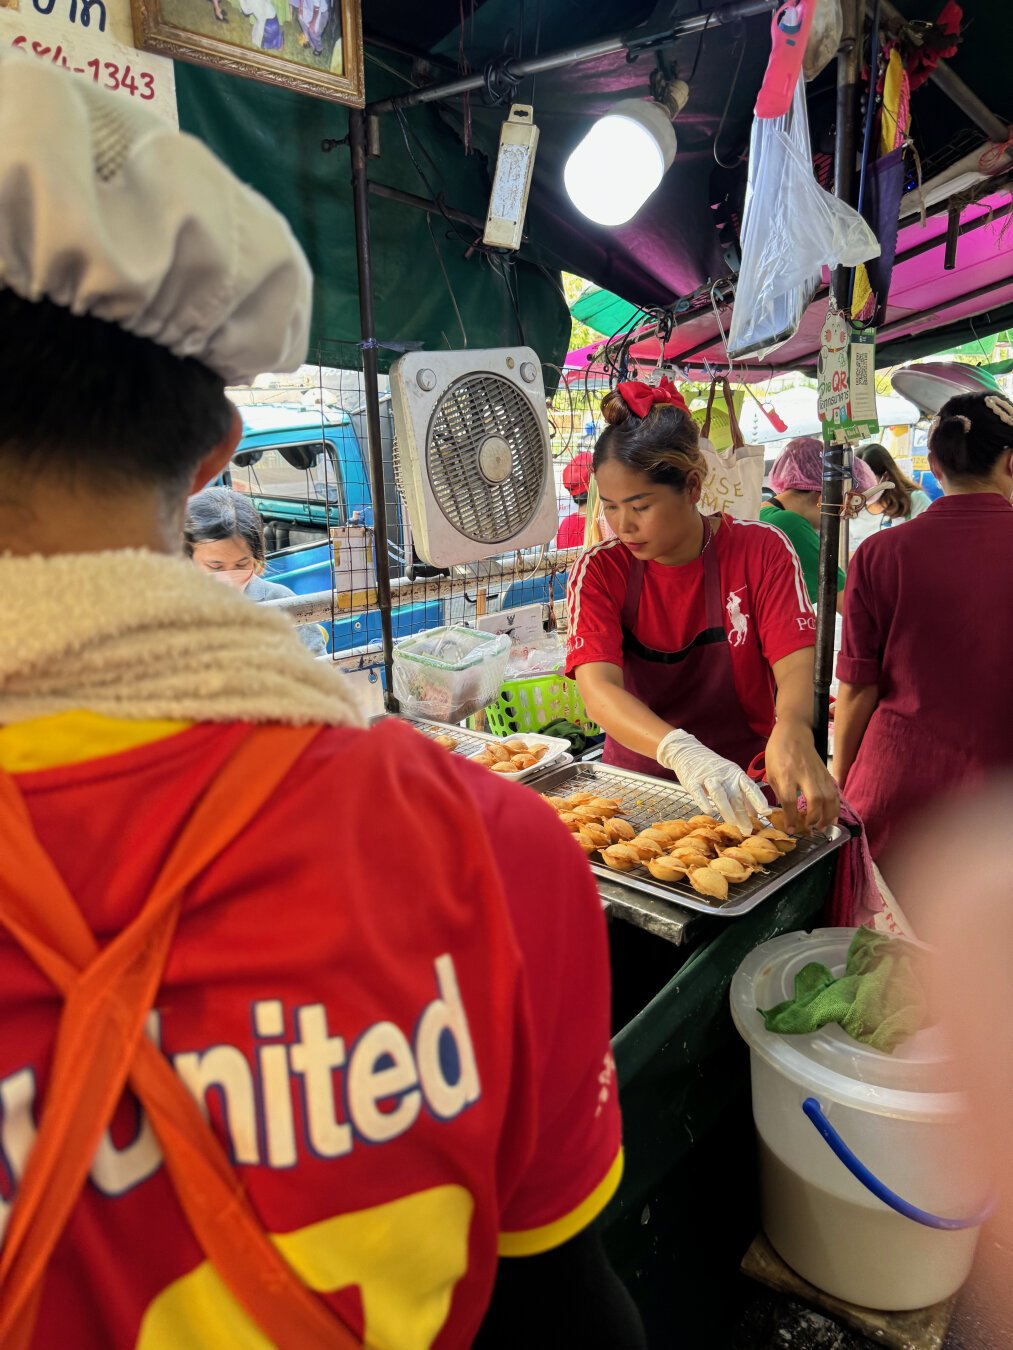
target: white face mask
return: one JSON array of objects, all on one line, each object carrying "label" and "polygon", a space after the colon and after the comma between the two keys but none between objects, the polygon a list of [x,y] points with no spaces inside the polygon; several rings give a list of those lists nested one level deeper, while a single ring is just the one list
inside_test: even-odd
[{"label": "white face mask", "polygon": [[207,574],[223,584],[239,591],[244,591],[252,579],[255,571],[253,566],[241,569],[222,569],[209,571]]}]

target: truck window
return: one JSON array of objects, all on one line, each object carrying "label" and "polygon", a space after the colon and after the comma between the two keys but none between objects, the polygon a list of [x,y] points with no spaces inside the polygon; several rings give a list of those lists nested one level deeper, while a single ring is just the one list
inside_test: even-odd
[{"label": "truck window", "polygon": [[232,488],[256,497],[316,506],[329,505],[335,512],[334,524],[343,522],[346,516],[344,487],[334,447],[326,440],[292,442],[266,447],[252,447],[235,453],[231,465]]}]

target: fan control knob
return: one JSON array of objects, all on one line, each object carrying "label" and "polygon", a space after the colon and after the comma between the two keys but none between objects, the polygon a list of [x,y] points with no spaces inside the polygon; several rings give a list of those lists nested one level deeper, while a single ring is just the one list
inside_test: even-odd
[{"label": "fan control knob", "polygon": [[512,467],[512,452],[509,443],[500,435],[489,435],[481,444],[478,454],[478,467],[484,478],[493,485],[504,482],[510,475]]},{"label": "fan control knob", "polygon": [[427,368],[423,368],[418,371],[416,378],[417,383],[422,390],[428,392],[433,390],[437,383],[437,378],[435,372],[431,369]]},{"label": "fan control knob", "polygon": [[523,362],[520,367],[520,374],[522,379],[527,383],[534,383],[537,377],[537,371],[533,363],[529,362]]}]

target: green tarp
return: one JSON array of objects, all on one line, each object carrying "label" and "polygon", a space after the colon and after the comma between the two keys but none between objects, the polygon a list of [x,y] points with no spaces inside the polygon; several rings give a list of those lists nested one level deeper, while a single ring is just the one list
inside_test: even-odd
[{"label": "green tarp", "polygon": [[[316,277],[312,356],[327,365],[355,365],[360,331],[349,150],[342,145],[325,154],[320,143],[347,135],[347,114],[342,107],[284,90],[177,63],[176,75],[180,125],[206,142],[237,174],[267,196],[287,217],[311,262]],[[465,252],[477,231],[462,225],[459,234],[444,218],[370,195],[377,340],[419,342],[428,349],[497,347],[525,341],[546,361],[562,365],[570,334],[570,318],[557,275],[525,261],[512,265]],[[425,150],[412,146],[436,190],[442,190],[456,209],[484,219],[488,198],[487,166],[483,155],[464,156],[459,139],[441,122],[435,108],[413,111],[412,125],[424,127]],[[424,197],[430,196],[407,152],[397,119],[389,116],[381,121],[381,158],[370,165],[370,178]],[[370,73],[370,97],[404,91],[404,82]],[[398,354],[381,348],[381,369]]]}]

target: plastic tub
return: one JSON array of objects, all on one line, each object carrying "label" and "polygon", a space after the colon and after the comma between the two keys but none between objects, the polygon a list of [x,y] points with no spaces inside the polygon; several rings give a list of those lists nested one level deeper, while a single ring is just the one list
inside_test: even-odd
[{"label": "plastic tub", "polygon": [[490,634],[460,625],[432,630],[407,639],[396,646],[393,655],[393,678],[394,694],[406,715],[447,723],[459,723],[497,697],[510,651],[510,637],[504,634]]},{"label": "plastic tub", "polygon": [[567,720],[580,727],[589,736],[597,735],[600,729],[589,719],[576,683],[562,675],[551,674],[509,680],[502,685],[498,699],[486,709],[487,727],[496,735],[505,736],[517,733],[535,732],[557,720]]},{"label": "plastic tub", "polygon": [[840,1299],[869,1308],[898,1312],[933,1305],[957,1292],[970,1271],[980,1226],[946,1231],[906,1217],[872,1194],[835,1154],[803,1108],[822,1113],[868,1171],[908,1203],[944,1220],[971,1221],[986,1205],[990,1189],[970,1143],[970,1110],[965,1098],[947,1090],[946,1059],[937,1027],[926,1028],[888,1055],[861,1045],[834,1023],[811,1035],[789,1036],[766,1032],[757,1008],[769,1008],[793,995],[795,974],[812,960],[842,974],[854,929],[820,929],[810,933],[791,933],[757,947],[740,966],[731,985],[731,1008],[735,1025],[750,1047],[753,1113],[759,1139],[762,1223],[770,1242],[787,1263],[810,1283]]}]

